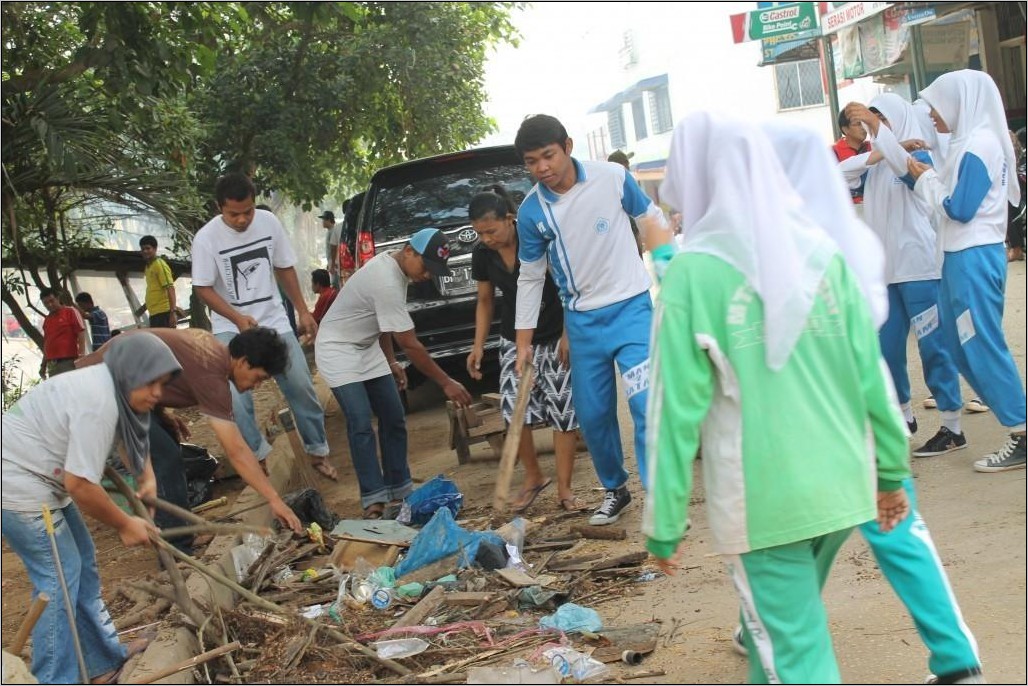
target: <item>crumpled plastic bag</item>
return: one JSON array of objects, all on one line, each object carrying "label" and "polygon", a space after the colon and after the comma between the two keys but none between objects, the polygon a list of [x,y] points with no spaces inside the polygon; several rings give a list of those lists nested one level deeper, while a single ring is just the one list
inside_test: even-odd
[{"label": "crumpled plastic bag", "polygon": [[440,507],[414,539],[406,555],[395,567],[395,575],[397,579],[425,566],[459,552],[458,567],[463,568],[471,565],[477,555],[479,546],[482,541],[488,541],[502,547],[504,540],[492,532],[474,532],[465,530],[457,525],[450,510],[446,507]]},{"label": "crumpled plastic bag", "polygon": [[306,527],[312,522],[316,522],[325,531],[331,531],[341,518],[328,509],[321,495],[316,489],[306,488],[301,490],[282,495],[283,500],[293,511]]},{"label": "crumpled plastic bag", "polygon": [[462,507],[463,496],[456,484],[451,480],[440,474],[427,482],[414,491],[405,499],[397,516],[396,521],[414,526],[422,526],[431,520],[436,511],[442,508],[447,508],[455,519]]},{"label": "crumpled plastic bag", "polygon": [[602,620],[597,612],[591,608],[583,607],[573,603],[565,603],[559,607],[554,614],[542,617],[539,622],[540,627],[546,629],[557,629],[565,633],[579,632],[584,630],[595,633],[600,631],[603,627]]}]

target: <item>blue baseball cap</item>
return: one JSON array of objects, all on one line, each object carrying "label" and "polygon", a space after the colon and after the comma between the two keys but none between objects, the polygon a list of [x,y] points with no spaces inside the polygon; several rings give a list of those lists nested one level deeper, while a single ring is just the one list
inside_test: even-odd
[{"label": "blue baseball cap", "polygon": [[415,233],[409,240],[411,247],[422,257],[428,271],[435,276],[450,276],[452,272],[447,265],[450,252],[447,238],[443,232],[435,228],[424,228]]}]

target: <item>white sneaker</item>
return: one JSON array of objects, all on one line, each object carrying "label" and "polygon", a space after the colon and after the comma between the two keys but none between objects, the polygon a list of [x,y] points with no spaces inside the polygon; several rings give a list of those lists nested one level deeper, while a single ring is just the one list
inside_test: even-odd
[{"label": "white sneaker", "polygon": [[990,411],[990,408],[977,398],[972,398],[965,403],[964,408],[966,412],[973,413],[985,413]]}]

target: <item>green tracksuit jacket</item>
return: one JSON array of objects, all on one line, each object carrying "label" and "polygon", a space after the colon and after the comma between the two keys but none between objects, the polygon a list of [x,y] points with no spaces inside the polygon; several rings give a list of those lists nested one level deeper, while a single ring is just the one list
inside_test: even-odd
[{"label": "green tracksuit jacket", "polygon": [[875,489],[894,490],[910,475],[907,437],[867,306],[852,273],[838,255],[831,260],[806,325],[787,363],[775,373],[765,365],[762,303],[737,270],[719,258],[699,253],[682,253],[674,259],[663,282],[655,311],[647,433],[650,479],[643,524],[648,550],[661,559],[671,556],[685,532],[694,458],[702,436],[702,469],[714,549],[721,554],[736,554],[796,542],[864,523],[876,517]]}]

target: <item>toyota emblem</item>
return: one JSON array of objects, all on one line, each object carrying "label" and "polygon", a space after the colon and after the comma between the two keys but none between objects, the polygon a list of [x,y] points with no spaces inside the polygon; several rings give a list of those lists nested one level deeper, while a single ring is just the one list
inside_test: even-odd
[{"label": "toyota emblem", "polygon": [[474,243],[479,238],[477,233],[474,229],[469,228],[459,231],[457,237],[458,241],[465,244]]}]

